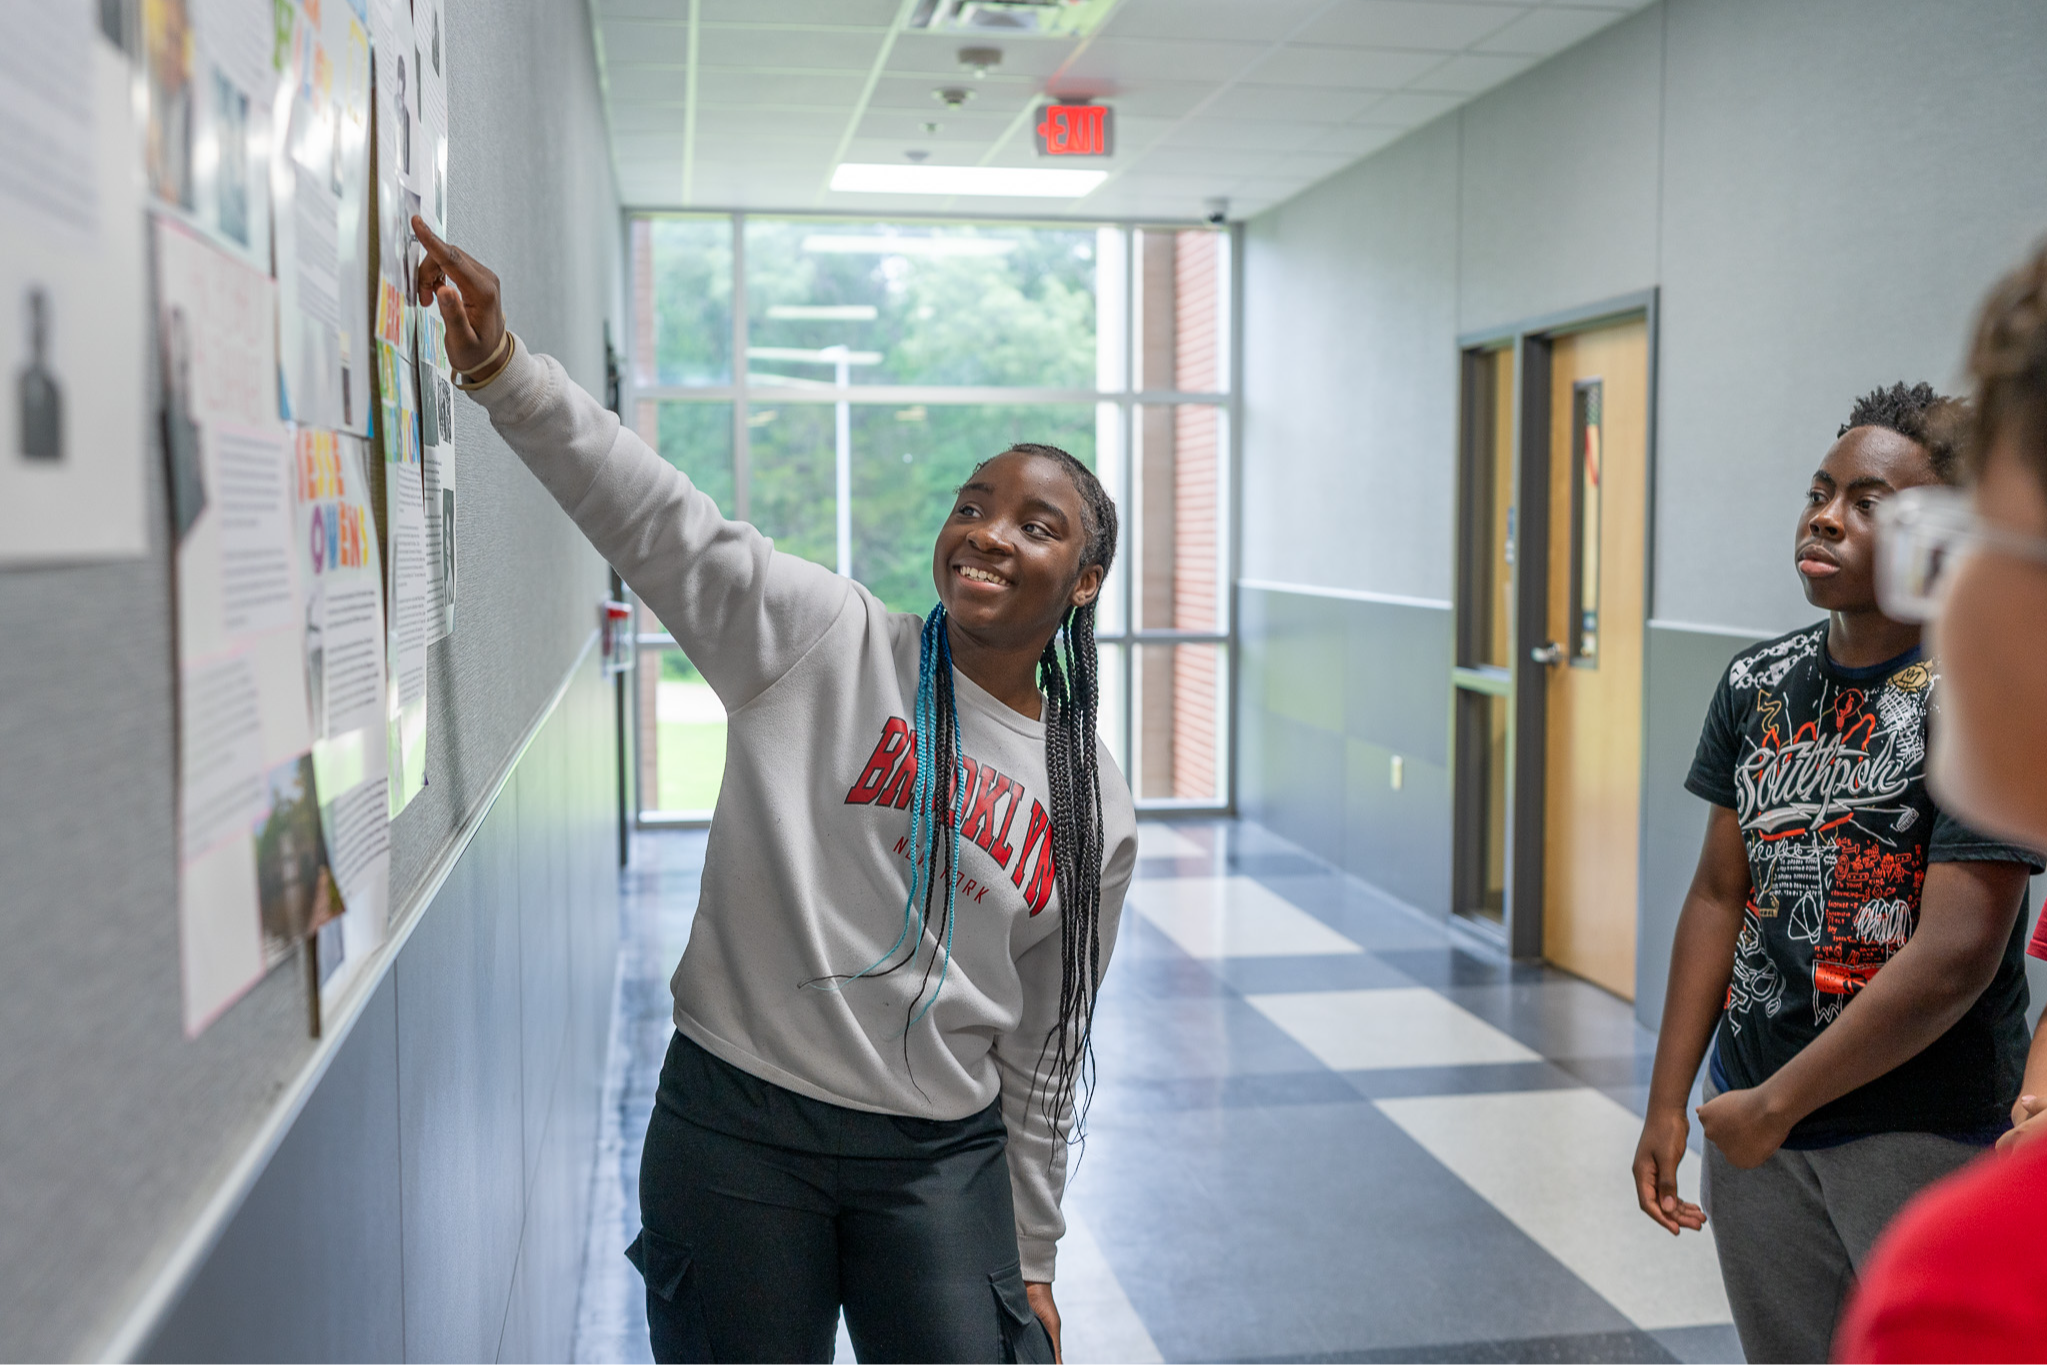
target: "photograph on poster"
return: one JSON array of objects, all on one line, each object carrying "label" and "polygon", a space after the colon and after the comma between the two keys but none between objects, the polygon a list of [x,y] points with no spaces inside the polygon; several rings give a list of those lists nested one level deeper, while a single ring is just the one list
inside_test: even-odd
[{"label": "photograph on poster", "polygon": [[91,0],[50,0],[46,3],[0,6],[0,565],[137,556],[145,552],[145,313],[133,304],[145,288],[139,141],[133,127],[126,58],[101,35]]},{"label": "photograph on poster", "polygon": [[147,113],[144,135],[145,182],[155,201],[251,264],[268,272],[271,264],[270,148],[278,77],[274,59],[278,29],[271,0],[141,0],[141,50]]},{"label": "photograph on poster", "polygon": [[280,333],[287,416],[304,424],[365,434],[369,431],[370,297],[369,168],[370,41],[366,29],[346,4],[279,0],[279,71],[275,123],[285,130],[281,151],[272,164],[276,272],[280,295]]},{"label": "photograph on poster", "polygon": [[331,874],[315,789],[311,754],[279,764],[266,775],[264,812],[253,825],[259,907],[266,965],[273,967],[291,957],[308,935],[341,915],[340,897]]}]

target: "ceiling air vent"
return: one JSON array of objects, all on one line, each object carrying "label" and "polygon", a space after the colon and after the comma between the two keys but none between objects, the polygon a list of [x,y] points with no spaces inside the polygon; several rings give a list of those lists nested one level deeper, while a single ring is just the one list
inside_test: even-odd
[{"label": "ceiling air vent", "polygon": [[912,30],[1068,38],[1083,36],[1095,30],[1113,7],[1115,0],[921,0],[907,23]]}]

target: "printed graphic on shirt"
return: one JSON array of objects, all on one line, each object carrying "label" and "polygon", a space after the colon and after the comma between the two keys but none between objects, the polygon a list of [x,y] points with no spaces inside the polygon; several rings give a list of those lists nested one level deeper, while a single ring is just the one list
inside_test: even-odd
[{"label": "printed graphic on shirt", "polygon": [[[1014,887],[1022,890],[1030,916],[1039,915],[1051,898],[1055,885],[1050,819],[1041,802],[1031,797],[1020,781],[964,754],[954,780],[964,784],[965,802],[942,802],[939,820],[949,829],[955,804],[964,810],[959,832],[962,841],[976,844],[1006,873]],[[915,735],[905,718],[889,717],[875,747],[846,795],[845,804],[882,806],[907,810],[913,798],[917,774]],[[955,898],[980,903],[989,886],[955,869]],[[908,860],[911,852],[908,836],[898,839],[894,852]],[[1020,812],[1029,810],[1021,827],[1016,823]]]},{"label": "printed graphic on shirt", "polygon": [[1728,674],[1728,691],[1748,695],[1749,720],[1738,735],[1732,783],[1751,868],[1752,890],[1727,1003],[1729,1029],[1738,1034],[1754,1015],[1775,1019],[1787,1005],[1785,974],[1767,939],[1787,940],[1803,969],[1813,1025],[1829,1023],[1905,943],[1916,923],[1925,874],[1929,825],[1922,780],[1926,715],[1935,675],[1924,662],[1910,662],[1886,677],[1859,684],[1841,682],[1814,664],[1823,645],[1822,629],[1789,637],[1737,661]]}]

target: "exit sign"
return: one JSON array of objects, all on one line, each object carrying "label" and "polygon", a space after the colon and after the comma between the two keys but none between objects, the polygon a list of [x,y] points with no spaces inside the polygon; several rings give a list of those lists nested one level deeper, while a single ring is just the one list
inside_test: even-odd
[{"label": "exit sign", "polygon": [[1111,152],[1113,127],[1110,108],[1089,104],[1051,104],[1042,108],[1035,130],[1038,152],[1047,156],[1108,156]]}]

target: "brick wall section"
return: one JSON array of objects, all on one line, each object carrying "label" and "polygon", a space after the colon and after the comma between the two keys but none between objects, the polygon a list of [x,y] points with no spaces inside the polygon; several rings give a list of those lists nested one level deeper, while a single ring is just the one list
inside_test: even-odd
[{"label": "brick wall section", "polygon": [[[1214,407],[1193,406],[1174,409],[1174,628],[1212,631],[1218,624],[1218,421]],[[1213,392],[1220,389],[1218,319],[1219,236],[1213,232],[1180,232],[1174,259],[1176,331],[1174,387],[1181,391]],[[1211,646],[1182,646],[1174,648],[1173,727],[1173,797],[1181,799],[1217,799],[1217,650]]]}]

